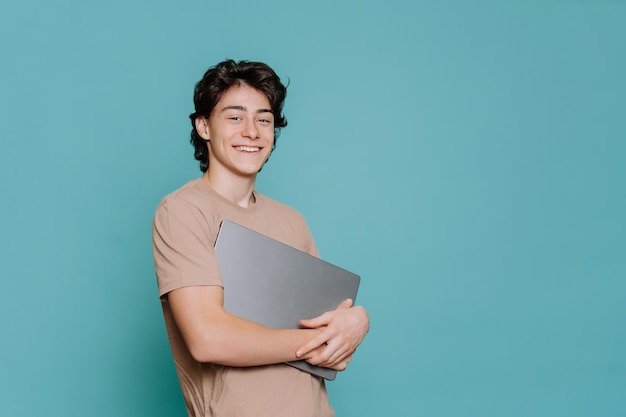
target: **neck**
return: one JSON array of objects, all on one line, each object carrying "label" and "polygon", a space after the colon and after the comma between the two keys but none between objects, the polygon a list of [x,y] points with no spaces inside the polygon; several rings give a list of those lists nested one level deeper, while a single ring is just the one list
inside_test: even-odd
[{"label": "neck", "polygon": [[215,191],[227,199],[242,207],[246,208],[255,202],[253,193],[256,177],[246,177],[244,178],[235,176],[229,177],[213,175],[208,170],[203,177],[203,180]]}]

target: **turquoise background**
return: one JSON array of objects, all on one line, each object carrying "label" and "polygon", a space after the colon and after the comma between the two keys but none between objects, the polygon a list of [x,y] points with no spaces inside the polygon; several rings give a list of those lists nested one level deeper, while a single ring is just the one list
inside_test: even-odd
[{"label": "turquoise background", "polygon": [[290,84],[285,111],[289,122],[258,182],[258,190],[298,208],[307,218],[323,257],[363,275],[358,301],[371,313],[371,331],[346,372],[328,386],[338,416],[626,416],[626,163],[626,4],[621,1],[399,1],[238,2],[117,0],[104,2],[3,0],[0,9],[1,262],[2,266],[0,416],[185,416],[162,320],[152,263],[150,230],[153,211],[162,196],[200,174],[188,140],[193,85],[209,66],[225,58],[266,61]]}]

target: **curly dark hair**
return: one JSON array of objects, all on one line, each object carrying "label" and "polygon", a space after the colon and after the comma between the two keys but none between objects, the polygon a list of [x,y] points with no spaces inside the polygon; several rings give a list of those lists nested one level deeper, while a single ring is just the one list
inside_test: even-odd
[{"label": "curly dark hair", "polygon": [[201,172],[206,172],[209,164],[208,157],[208,149],[205,141],[198,133],[195,126],[196,117],[209,117],[213,109],[227,90],[234,86],[245,84],[263,93],[268,97],[274,118],[274,143],[272,147],[273,152],[281,129],[287,125],[287,121],[282,112],[287,89],[273,69],[266,64],[259,62],[241,61],[237,62],[231,59],[219,63],[207,70],[200,81],[194,86],[194,100],[195,112],[190,115],[192,127],[190,143],[194,146],[194,156],[200,163]]}]

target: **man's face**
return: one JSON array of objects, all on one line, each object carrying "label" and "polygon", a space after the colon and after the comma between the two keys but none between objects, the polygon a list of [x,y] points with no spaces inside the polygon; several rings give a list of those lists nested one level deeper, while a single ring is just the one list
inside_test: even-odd
[{"label": "man's face", "polygon": [[274,119],[269,100],[265,94],[247,85],[240,85],[229,88],[223,95],[208,118],[196,122],[198,133],[204,138],[210,140],[207,144],[209,152],[209,175],[233,175],[243,177],[254,177],[269,157],[274,141]]}]

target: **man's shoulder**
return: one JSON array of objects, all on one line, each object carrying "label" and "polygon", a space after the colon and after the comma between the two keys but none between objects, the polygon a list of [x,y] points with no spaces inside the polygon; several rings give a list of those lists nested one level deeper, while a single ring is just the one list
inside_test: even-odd
[{"label": "man's shoulder", "polygon": [[298,217],[304,219],[304,217],[298,210],[291,206],[287,204],[274,199],[255,191],[255,195],[261,200],[264,207],[272,210],[277,213],[283,213],[287,215]]},{"label": "man's shoulder", "polygon": [[201,205],[203,201],[206,201],[207,196],[202,186],[203,184],[202,180],[198,178],[188,182],[181,187],[163,197],[159,205],[159,207],[172,202],[185,202],[192,205]]}]

